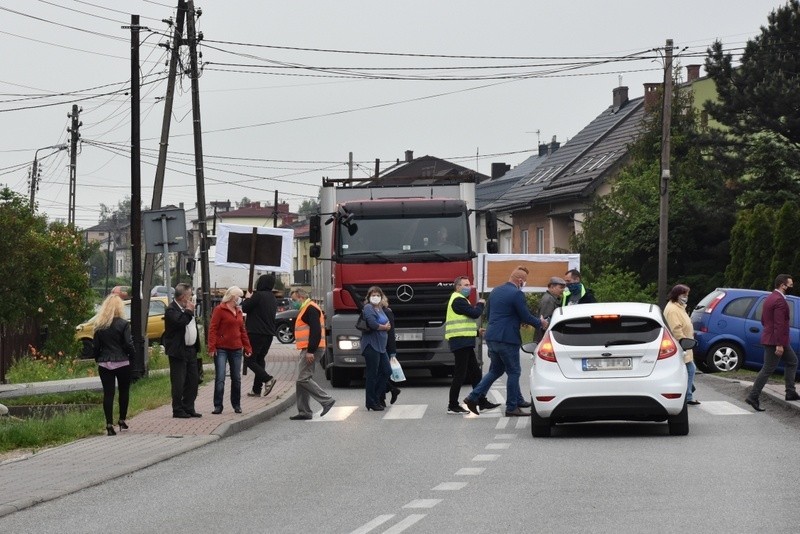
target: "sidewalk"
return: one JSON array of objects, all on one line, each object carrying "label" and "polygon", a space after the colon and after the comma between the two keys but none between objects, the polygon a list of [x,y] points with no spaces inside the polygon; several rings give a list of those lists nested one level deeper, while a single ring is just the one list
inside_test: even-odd
[{"label": "sidewalk", "polygon": [[[271,418],[294,405],[297,370],[297,352],[293,345],[285,345],[275,342],[267,356],[267,369],[278,381],[268,397],[247,397],[246,392],[251,391],[254,376],[251,370],[242,380],[241,414],[235,414],[229,402],[230,380],[226,379],[224,413],[212,415],[213,406],[214,374],[212,365],[205,368],[205,380],[199,389],[195,407],[203,418],[173,419],[170,404],[128,418],[129,429],[112,437],[99,435],[38,452],[29,456],[0,463],[0,511],[0,517],[31,506],[128,474],[254,426]],[[20,389],[28,394],[86,389],[100,389],[99,377],[22,385],[0,385],[0,398],[20,395]],[[98,421],[98,432],[105,427],[103,421]]]}]

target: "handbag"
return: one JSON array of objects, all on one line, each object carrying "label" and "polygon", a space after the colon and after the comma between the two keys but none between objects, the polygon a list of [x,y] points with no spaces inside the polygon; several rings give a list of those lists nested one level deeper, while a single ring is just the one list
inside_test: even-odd
[{"label": "handbag", "polygon": [[406,378],[399,362],[395,356],[390,357],[390,364],[392,372],[391,377],[392,382],[401,382],[406,380]]},{"label": "handbag", "polygon": [[371,330],[368,325],[363,315],[363,311],[359,315],[355,325],[356,329],[363,332],[368,332]]}]

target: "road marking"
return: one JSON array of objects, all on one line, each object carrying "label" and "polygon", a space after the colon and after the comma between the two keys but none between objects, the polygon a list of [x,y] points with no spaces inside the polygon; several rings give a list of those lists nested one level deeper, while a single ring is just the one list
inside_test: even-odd
[{"label": "road marking", "polygon": [[475,468],[469,467],[471,468],[462,468],[458,470],[455,474],[457,476],[473,476],[482,474],[486,469],[482,467]]},{"label": "road marking", "polygon": [[371,531],[382,524],[394,517],[394,514],[384,514],[386,515],[381,515],[357,529],[351,532],[350,534],[365,534]]},{"label": "road marking", "polygon": [[741,408],[727,401],[703,401],[698,407],[708,413],[715,415],[750,415],[755,413]]},{"label": "road marking", "polygon": [[522,429],[526,428],[528,424],[529,418],[525,417],[521,417],[523,418],[517,418],[516,425],[515,424],[516,429]]},{"label": "road marking", "polygon": [[489,449],[501,450],[504,449],[509,449],[510,445],[510,443],[490,443],[484,448]]},{"label": "road marking", "polygon": [[403,508],[432,508],[442,501],[442,499],[417,499],[410,502],[403,506]]},{"label": "road marking", "polygon": [[395,405],[390,408],[388,412],[382,419],[422,419],[428,406],[429,405]]},{"label": "road marking", "polygon": [[475,456],[472,460],[474,462],[488,462],[497,460],[500,456],[501,455],[495,454],[480,454]]},{"label": "road marking", "polygon": [[468,484],[465,482],[444,482],[431,489],[434,491],[454,491],[459,490],[464,488]]},{"label": "road marking", "polygon": [[494,438],[494,439],[498,440],[503,439],[513,439],[517,438],[517,434],[496,434]]},{"label": "road marking", "polygon": [[505,404],[505,399],[502,394],[498,391],[494,389],[490,389],[489,393],[494,399],[495,403]]},{"label": "road marking", "polygon": [[320,417],[321,410],[315,413],[312,422],[321,422],[342,421],[346,419],[359,408],[356,406],[342,406],[340,407],[334,406],[324,417]]},{"label": "road marking", "polygon": [[501,417],[496,425],[495,429],[500,430],[502,430],[506,428],[508,424],[509,420],[509,418],[505,417]]},{"label": "road marking", "polygon": [[388,530],[384,531],[384,534],[398,534],[402,532],[425,517],[427,514],[412,514],[407,517],[403,520]]}]

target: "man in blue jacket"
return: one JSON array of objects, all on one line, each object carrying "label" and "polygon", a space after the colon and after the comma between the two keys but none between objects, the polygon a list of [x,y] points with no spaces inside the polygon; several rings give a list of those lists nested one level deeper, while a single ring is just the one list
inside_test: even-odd
[{"label": "man in blue jacket", "polygon": [[490,294],[488,306],[488,324],[485,338],[487,343],[490,362],[490,368],[481,381],[463,401],[474,414],[479,414],[478,400],[485,395],[493,383],[503,374],[507,374],[506,416],[529,416],[530,412],[525,412],[520,408],[532,406],[521,395],[519,381],[521,373],[520,354],[521,342],[520,329],[522,322],[538,328],[546,329],[548,325],[547,319],[534,317],[528,309],[522,289],[527,281],[528,269],[520,265],[512,272],[508,282],[493,289]]}]

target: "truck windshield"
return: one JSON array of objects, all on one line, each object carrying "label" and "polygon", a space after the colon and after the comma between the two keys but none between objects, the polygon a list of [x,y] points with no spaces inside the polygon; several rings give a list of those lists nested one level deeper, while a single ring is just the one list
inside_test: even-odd
[{"label": "truck windshield", "polygon": [[363,261],[372,254],[379,261],[384,262],[393,256],[402,261],[410,261],[410,256],[419,261],[445,261],[461,259],[472,254],[469,239],[468,221],[466,213],[445,216],[441,215],[430,217],[393,217],[389,216],[353,218],[345,224],[339,224],[336,247],[339,258]]}]

